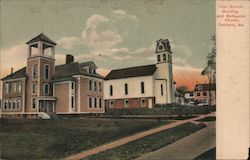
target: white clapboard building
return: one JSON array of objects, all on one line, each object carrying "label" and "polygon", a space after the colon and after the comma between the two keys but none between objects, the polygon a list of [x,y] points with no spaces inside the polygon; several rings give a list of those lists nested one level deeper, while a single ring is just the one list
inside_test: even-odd
[{"label": "white clapboard building", "polygon": [[156,59],[156,64],[126,68],[121,69],[113,70],[105,77],[104,86],[104,95],[105,105],[106,109],[113,108],[132,108],[145,107],[152,108],[156,104],[167,104],[174,103],[175,99],[173,79],[172,58],[172,53],[170,45],[168,39],[161,39],[156,42],[156,49],[155,53]]}]

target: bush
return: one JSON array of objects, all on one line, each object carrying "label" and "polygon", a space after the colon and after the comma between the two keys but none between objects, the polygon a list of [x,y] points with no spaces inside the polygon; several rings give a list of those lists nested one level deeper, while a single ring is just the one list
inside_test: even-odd
[{"label": "bush", "polygon": [[214,106],[189,106],[173,104],[169,104],[165,105],[157,105],[151,109],[147,108],[133,108],[115,109],[108,109],[106,113],[104,114],[109,115],[117,116],[122,115],[186,115],[203,114],[207,114],[216,110],[216,107]]}]

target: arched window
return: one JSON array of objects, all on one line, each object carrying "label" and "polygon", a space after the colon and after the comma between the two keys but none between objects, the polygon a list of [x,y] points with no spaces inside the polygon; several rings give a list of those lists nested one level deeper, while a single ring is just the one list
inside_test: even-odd
[{"label": "arched window", "polygon": [[45,64],[44,69],[45,70],[44,73],[44,77],[46,80],[49,79],[49,65],[47,64]]},{"label": "arched window", "polygon": [[113,94],[113,87],[114,86],[110,85],[110,96],[114,95]]},{"label": "arched window", "polygon": [[161,58],[159,54],[157,57],[157,61],[160,62],[161,60]]},{"label": "arched window", "polygon": [[163,54],[163,61],[166,61],[166,54]]},{"label": "arched window", "polygon": [[129,94],[128,93],[128,84],[126,82],[124,87],[125,91],[125,95]]},{"label": "arched window", "polygon": [[144,91],[144,82],[141,82],[141,92],[143,95]]}]

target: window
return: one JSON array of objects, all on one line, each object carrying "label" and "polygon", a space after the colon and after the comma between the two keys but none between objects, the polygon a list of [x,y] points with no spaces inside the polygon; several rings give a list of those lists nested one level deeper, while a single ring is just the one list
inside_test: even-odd
[{"label": "window", "polygon": [[112,99],[109,104],[109,107],[112,108],[113,108],[114,103]]},{"label": "window", "polygon": [[20,93],[21,91],[21,82],[17,82],[17,92]]},{"label": "window", "polygon": [[190,97],[193,97],[193,93],[190,93]]},{"label": "window", "polygon": [[126,82],[124,87],[125,91],[125,95],[129,94],[128,93],[128,86]]},{"label": "window", "polygon": [[9,92],[9,83],[5,83],[4,86],[4,90],[7,95]]},{"label": "window", "polygon": [[92,98],[90,96],[88,99],[88,107],[91,108],[92,108]]},{"label": "window", "polygon": [[124,102],[124,106],[125,108],[129,107],[129,103],[128,99],[125,99]]},{"label": "window", "polygon": [[16,108],[19,109],[20,107],[21,101],[19,97],[17,100],[17,104]]},{"label": "window", "polygon": [[97,108],[97,98],[94,98],[94,107]]},{"label": "window", "polygon": [[49,65],[47,64],[45,64],[44,69],[44,77],[46,80],[49,79]]},{"label": "window", "polygon": [[157,61],[160,62],[161,60],[161,58],[159,54],[157,57]]},{"label": "window", "polygon": [[144,91],[144,82],[141,82],[141,92],[143,95]]},{"label": "window", "polygon": [[44,94],[49,94],[49,84],[44,84]]},{"label": "window", "polygon": [[13,93],[16,93],[17,89],[17,83],[12,83]]},{"label": "window", "polygon": [[74,87],[74,82],[71,82],[71,88],[73,91]]},{"label": "window", "polygon": [[103,83],[99,82],[99,92],[103,91],[102,90],[102,84]]},{"label": "window", "polygon": [[37,89],[37,85],[38,84],[34,83],[32,85],[32,93],[35,94]]},{"label": "window", "polygon": [[141,99],[141,107],[145,107],[145,99]]},{"label": "window", "polygon": [[200,96],[200,92],[199,93],[198,91],[197,96]]},{"label": "window", "polygon": [[113,87],[114,86],[110,85],[110,96],[114,95],[113,94]]},{"label": "window", "polygon": [[32,77],[33,79],[37,78],[37,64],[34,64],[32,67]]},{"label": "window", "polygon": [[93,73],[96,74],[96,69],[93,69]]},{"label": "window", "polygon": [[207,96],[207,92],[203,92],[203,96]]},{"label": "window", "polygon": [[74,107],[74,98],[75,97],[71,96],[71,106],[72,110]]},{"label": "window", "polygon": [[161,94],[163,97],[164,92],[163,94],[163,84],[161,84]]},{"label": "window", "polygon": [[11,104],[12,102],[10,98],[8,101],[8,109],[11,109]]},{"label": "window", "polygon": [[6,110],[8,107],[8,102],[7,98],[4,102],[4,109]]},{"label": "window", "polygon": [[200,85],[198,85],[198,90],[202,90],[202,86]]},{"label": "window", "polygon": [[32,108],[35,109],[36,107],[36,98],[34,97],[32,97]]},{"label": "window", "polygon": [[99,108],[102,108],[102,98],[99,98]]},{"label": "window", "polygon": [[13,99],[12,104],[12,108],[15,109],[16,109],[16,101],[17,100]]},{"label": "window", "polygon": [[98,82],[94,81],[94,91],[97,91],[97,83]]},{"label": "window", "polygon": [[166,61],[166,54],[163,54],[163,61]]},{"label": "window", "polygon": [[92,89],[92,80],[89,80],[89,91],[93,90]]}]

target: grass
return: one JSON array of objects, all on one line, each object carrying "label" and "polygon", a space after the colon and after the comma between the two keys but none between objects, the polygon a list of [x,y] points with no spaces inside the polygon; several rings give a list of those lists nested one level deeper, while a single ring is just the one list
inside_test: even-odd
[{"label": "grass", "polygon": [[139,157],[149,152],[156,150],[174,142],[192,133],[205,127],[206,126],[202,124],[198,124],[186,123],[185,124],[163,131],[153,135],[148,136],[144,138],[131,142],[119,147],[91,156],[86,158],[86,160],[119,160],[131,160]]},{"label": "grass", "polygon": [[202,154],[194,159],[195,160],[216,160],[216,148],[214,148]]},{"label": "grass", "polygon": [[199,122],[205,122],[216,121],[216,117],[212,116],[213,117],[207,117],[197,120]]},{"label": "grass", "polygon": [[88,119],[69,119],[49,120],[27,119],[1,119],[1,131],[0,135],[1,159],[56,159],[71,155],[100,145],[135,133],[141,131],[156,127],[170,122],[166,121],[148,120],[134,120],[124,119],[120,120]]},{"label": "grass", "polygon": [[190,115],[203,114],[207,114],[212,112],[216,110],[216,107],[214,106],[189,106],[173,104],[169,104],[171,105],[160,105],[156,106],[151,109],[147,108],[136,108],[130,109],[132,108],[120,109],[108,109],[106,113],[104,114],[109,115],[117,116],[120,115]]}]

